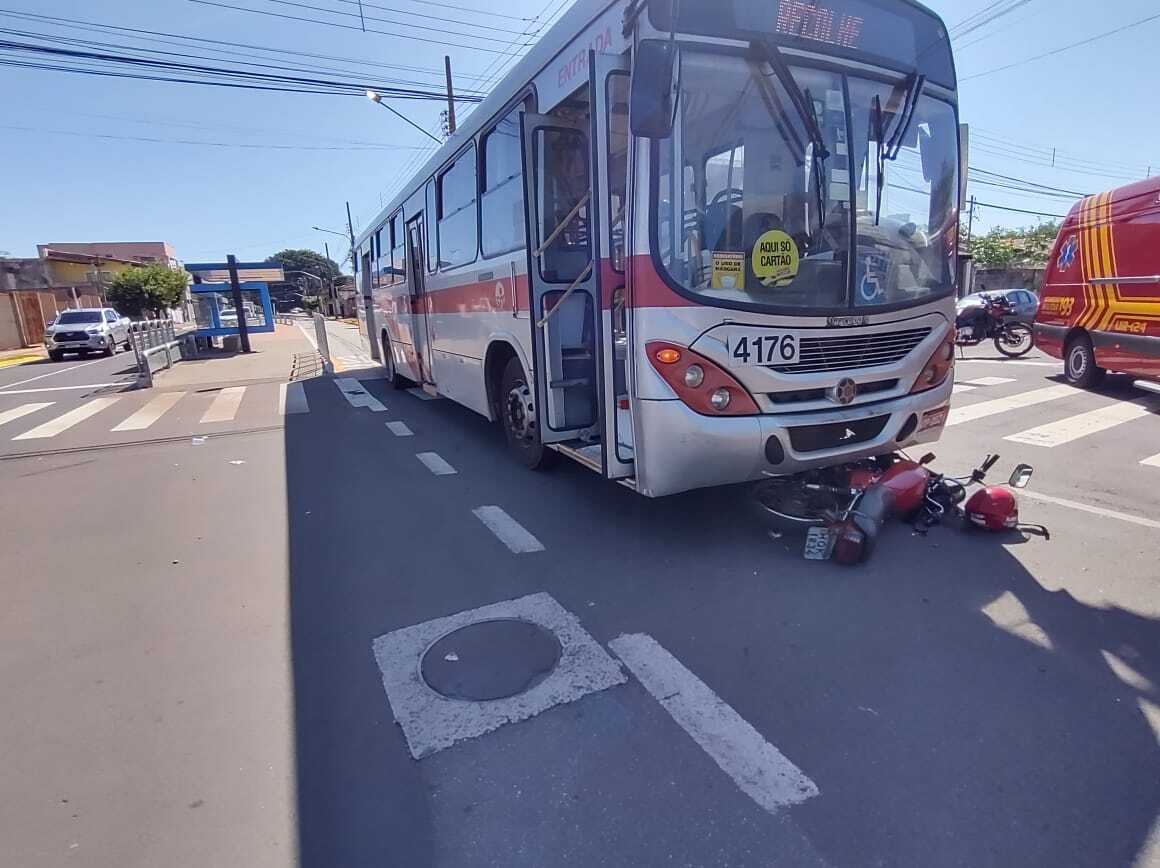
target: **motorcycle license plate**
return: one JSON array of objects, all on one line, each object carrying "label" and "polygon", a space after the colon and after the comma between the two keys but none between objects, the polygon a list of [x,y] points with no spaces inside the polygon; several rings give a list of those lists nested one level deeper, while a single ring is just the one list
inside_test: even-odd
[{"label": "motorcycle license plate", "polygon": [[836,540],[834,533],[827,527],[813,527],[808,530],[803,554],[805,559],[825,561],[831,558]]}]

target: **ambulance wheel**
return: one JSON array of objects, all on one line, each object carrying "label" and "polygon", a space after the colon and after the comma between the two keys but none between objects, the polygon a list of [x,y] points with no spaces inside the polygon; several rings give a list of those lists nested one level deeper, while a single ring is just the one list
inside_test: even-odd
[{"label": "ambulance wheel", "polygon": [[547,469],[558,461],[558,453],[541,443],[538,417],[534,392],[518,358],[513,356],[506,365],[501,381],[501,420],[509,447],[523,464],[533,470]]},{"label": "ambulance wheel", "polygon": [[1090,338],[1085,335],[1080,335],[1069,342],[1065,351],[1065,374],[1068,381],[1078,387],[1087,389],[1098,385],[1104,378],[1106,370],[1097,366],[1093,348]]}]

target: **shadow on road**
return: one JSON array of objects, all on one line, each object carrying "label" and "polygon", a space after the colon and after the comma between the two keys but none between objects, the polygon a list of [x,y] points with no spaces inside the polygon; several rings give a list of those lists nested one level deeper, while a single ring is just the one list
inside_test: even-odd
[{"label": "shadow on road", "polygon": [[[871,564],[855,569],[805,563],[789,539],[772,540],[754,524],[736,489],[707,490],[651,502],[567,463],[552,474],[530,474],[507,457],[501,437],[480,418],[448,401],[423,402],[377,384],[370,389],[417,433],[406,445],[385,434],[382,415],[365,413],[327,424],[322,413],[286,417],[286,448],[299,829],[303,867],[380,864],[437,865],[440,789],[453,786],[410,758],[387,704],[369,646],[376,636],[408,624],[536,590],[548,590],[603,643],[622,632],[649,632],[815,780],[822,795],[790,812],[818,850],[836,865],[1133,867],[1160,808],[1160,621],[1124,609],[1092,607],[1062,590],[1050,590],[994,539],[939,528],[926,539],[893,525]],[[491,558],[462,544],[478,529],[469,509],[478,502],[503,503],[525,519],[549,549],[543,555]],[[621,805],[612,791],[608,811],[640,811],[638,834],[655,838],[658,864],[666,861],[665,822],[640,805]],[[413,457],[422,449],[435,449],[461,471],[454,481],[435,484]],[[331,381],[315,379],[306,386],[312,407],[342,400]],[[479,854],[479,864],[523,864],[514,852]],[[737,853],[730,864],[764,864],[760,854]]]}]

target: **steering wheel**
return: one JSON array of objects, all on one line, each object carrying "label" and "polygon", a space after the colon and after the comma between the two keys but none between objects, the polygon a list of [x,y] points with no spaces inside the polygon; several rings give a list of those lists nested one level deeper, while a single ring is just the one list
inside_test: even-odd
[{"label": "steering wheel", "polygon": [[717,193],[709,203],[709,206],[715,205],[724,201],[733,202],[742,200],[744,196],[744,191],[739,188],[725,188]]}]

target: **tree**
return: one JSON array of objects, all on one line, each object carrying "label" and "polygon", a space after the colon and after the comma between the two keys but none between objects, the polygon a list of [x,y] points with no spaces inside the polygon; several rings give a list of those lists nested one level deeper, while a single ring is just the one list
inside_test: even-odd
[{"label": "tree", "polygon": [[149,312],[159,315],[182,302],[188,283],[188,275],[184,272],[171,269],[164,265],[155,264],[139,268],[132,268],[115,275],[107,290],[107,298],[121,313],[138,318]]},{"label": "tree", "polygon": [[978,267],[991,268],[1017,267],[1024,268],[1041,268],[1045,266],[1059,230],[1059,223],[1047,222],[1034,227],[1014,229],[995,228],[984,235],[977,234],[970,240],[969,251]]},{"label": "tree", "polygon": [[[338,280],[341,276],[341,268],[332,260],[312,250],[304,249],[286,249],[270,256],[269,260],[280,264],[286,272],[306,272],[314,275],[325,281]],[[300,279],[299,275],[288,274],[288,279],[296,282]],[[305,280],[309,278],[300,278]]]}]

